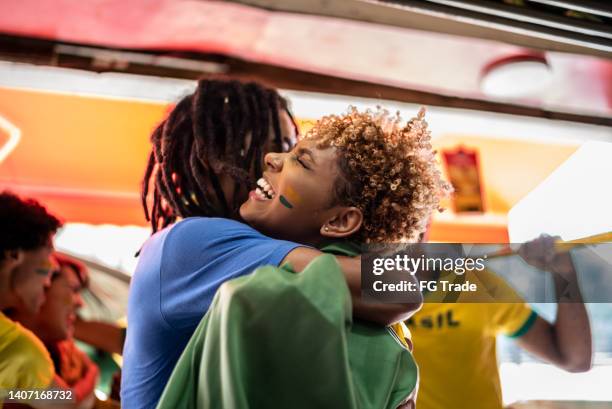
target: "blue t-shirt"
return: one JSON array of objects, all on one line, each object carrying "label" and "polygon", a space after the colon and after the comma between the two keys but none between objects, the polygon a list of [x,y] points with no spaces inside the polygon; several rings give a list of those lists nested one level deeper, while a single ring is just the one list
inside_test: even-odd
[{"label": "blue t-shirt", "polygon": [[124,347],[121,391],[122,407],[129,409],[155,407],[177,361],[198,324],[207,311],[216,291],[225,281],[248,274],[263,265],[278,265],[298,244],[269,238],[246,225],[229,219],[193,217],[181,221],[157,233],[148,239],[141,251],[140,258],[131,282],[128,304],[128,322],[126,343]]}]

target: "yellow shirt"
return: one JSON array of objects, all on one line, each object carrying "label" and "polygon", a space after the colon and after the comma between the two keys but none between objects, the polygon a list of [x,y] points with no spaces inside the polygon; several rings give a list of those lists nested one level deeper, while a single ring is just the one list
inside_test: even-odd
[{"label": "yellow shirt", "polygon": [[411,334],[404,322],[398,322],[400,323],[393,324],[389,326],[390,329],[396,337],[397,340],[401,343],[403,347],[412,352],[412,339]]},{"label": "yellow shirt", "polygon": [[[537,316],[532,310],[503,279],[485,270],[476,274],[468,272],[464,276],[458,277],[452,274],[439,278],[457,282],[452,278],[469,281],[478,285],[478,291],[471,293],[463,292],[454,303],[434,303],[427,300],[439,301],[445,296],[440,291],[425,295],[425,302],[422,309],[407,322],[414,344],[414,355],[420,369],[420,388],[417,401],[417,409],[446,409],[451,408],[490,409],[503,408],[496,353],[496,335],[520,336],[528,330]],[[495,303],[495,299],[508,301],[514,298],[514,302]]]},{"label": "yellow shirt", "polygon": [[2,404],[2,399],[6,389],[22,389],[49,388],[54,376],[54,366],[49,354],[41,341],[30,331],[8,318],[0,311],[0,408]]}]

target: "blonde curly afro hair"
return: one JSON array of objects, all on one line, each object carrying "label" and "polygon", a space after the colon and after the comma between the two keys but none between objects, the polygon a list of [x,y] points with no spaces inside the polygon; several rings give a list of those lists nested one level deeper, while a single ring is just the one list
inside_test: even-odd
[{"label": "blonde curly afro hair", "polygon": [[358,207],[363,213],[364,219],[362,228],[354,239],[368,243],[416,242],[425,230],[432,212],[439,208],[440,200],[451,191],[450,185],[442,179],[430,141],[431,137],[424,119],[425,109],[421,108],[417,116],[402,127],[399,112],[392,117],[387,110],[378,107],[376,111],[368,110],[361,112],[351,106],[345,115],[329,115],[318,121],[304,138],[314,140],[318,148],[336,147],[340,174],[334,185],[335,204]]}]

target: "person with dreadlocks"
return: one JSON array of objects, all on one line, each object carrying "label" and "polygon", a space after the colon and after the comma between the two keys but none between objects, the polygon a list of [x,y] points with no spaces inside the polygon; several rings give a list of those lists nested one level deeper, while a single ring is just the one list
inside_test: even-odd
[{"label": "person with dreadlocks", "polygon": [[[142,205],[154,233],[141,249],[139,262],[132,279],[128,303],[128,325],[123,354],[124,360],[121,389],[122,406],[130,408],[154,407],[176,361],[207,308],[218,285],[228,277],[243,275],[263,264],[278,264],[297,244],[282,242],[264,242],[261,235],[230,219],[238,218],[238,205],[246,199],[249,188],[262,171],[262,157],[267,151],[287,150],[295,143],[297,130],[286,101],[274,90],[257,83],[223,79],[200,79],[195,92],[182,98],[153,132],[151,138],[152,147],[145,173],[142,189]],[[217,263],[217,269],[208,268],[210,263]]]},{"label": "person with dreadlocks", "polygon": [[[211,306],[179,360],[158,405],[158,409],[214,408],[271,408],[406,409],[415,407],[418,373],[404,326],[396,324],[386,328],[364,322],[350,313],[350,291],[334,255],[355,256],[364,250],[363,243],[416,242],[440,201],[451,189],[443,180],[432,150],[423,110],[407,124],[402,124],[399,116],[392,117],[384,110],[360,112],[353,108],[346,114],[323,117],[290,153],[271,153],[266,156],[266,170],[248,200],[240,207],[240,214],[247,223],[266,234],[308,244],[330,254],[319,256],[298,274],[289,265],[260,267],[251,274],[228,281],[219,288]],[[420,304],[420,293],[414,292],[413,309]]]},{"label": "person with dreadlocks", "polygon": [[[245,83],[227,80],[200,80],[196,92],[179,101],[170,114],[155,130],[151,137],[153,148],[149,156],[141,196],[146,218],[150,221],[153,232],[163,229],[181,218],[199,216],[236,218],[238,207],[248,193],[247,187],[254,184],[254,177],[262,172],[262,155],[270,151],[287,150],[295,143],[298,130],[284,98],[275,91],[253,82]],[[151,185],[153,202],[151,209],[147,203]]]}]

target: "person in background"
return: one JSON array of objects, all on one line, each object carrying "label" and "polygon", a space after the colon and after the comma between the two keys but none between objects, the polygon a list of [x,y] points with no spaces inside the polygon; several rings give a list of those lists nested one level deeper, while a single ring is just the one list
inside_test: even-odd
[{"label": "person in background", "polygon": [[101,321],[85,320],[78,315],[74,324],[75,329],[74,337],[80,341],[84,342],[98,349],[111,354],[122,354],[126,332],[126,328],[114,323]]},{"label": "person in background", "polygon": [[[506,335],[515,340],[519,346],[544,361],[571,372],[586,372],[591,366],[592,344],[589,320],[579,287],[576,272],[569,253],[558,253],[554,251],[554,237],[542,236],[521,246],[519,254],[525,261],[541,270],[551,272],[555,283],[558,302],[556,320],[551,323],[539,316],[505,280],[486,269],[476,275],[468,270],[463,277],[464,281],[481,282],[476,293],[463,293],[457,301],[452,303],[431,302],[427,293],[422,309],[406,322],[412,334],[415,348],[414,354],[420,368],[421,382],[418,403],[418,409],[445,409],[449,408],[502,409],[502,397],[496,352],[496,335]],[[499,299],[516,301],[512,302],[496,302],[494,298],[483,302],[488,294],[503,294]],[[428,280],[436,277],[419,277]],[[486,295],[483,286],[490,290]],[[568,294],[566,288],[572,289]]]},{"label": "person in background", "polygon": [[[19,389],[58,390],[63,388],[64,383],[55,373],[53,362],[43,343],[29,330],[6,316],[4,312],[16,308],[22,308],[33,314],[37,314],[45,300],[45,288],[50,285],[50,274],[56,267],[52,258],[53,248],[53,236],[62,223],[35,200],[22,199],[7,190],[0,194],[0,394],[0,407],[10,392]],[[35,408],[58,408],[91,407],[93,400],[76,401],[75,399],[49,402],[41,400],[27,402]],[[67,390],[65,396],[70,396],[74,392]]]},{"label": "person in background", "polygon": [[[103,351],[109,354],[116,354],[121,355],[123,350],[127,330],[123,319],[115,323],[104,321],[86,320],[78,316],[74,324],[75,328],[74,337],[78,340],[83,342],[95,348],[99,352]],[[121,371],[120,369],[112,375],[111,389],[106,402],[120,402]],[[96,409],[101,402],[97,401]]]},{"label": "person in background", "polygon": [[[57,218],[47,212],[45,208],[35,201],[21,199],[10,192],[1,192],[0,197],[0,262],[2,273],[0,277],[0,311],[22,305],[33,313],[37,313],[44,302],[44,289],[49,283],[50,274],[54,266],[51,259],[53,248],[52,237],[61,224]],[[51,359],[43,344],[34,334],[0,312],[0,389],[19,389],[48,388],[52,386],[55,373]]]},{"label": "person in background", "polygon": [[30,330],[43,342],[53,361],[55,372],[66,388],[70,388],[75,393],[76,401],[90,400],[94,398],[94,392],[99,373],[99,369],[89,358],[85,353],[78,349],[73,340],[74,326],[78,309],[84,305],[80,293],[88,284],[88,278],[85,266],[79,262],[61,254],[55,253],[54,258],[58,266],[51,275],[51,284],[46,290],[46,298],[38,313],[33,313],[22,305],[11,310],[10,314],[11,318]]}]

